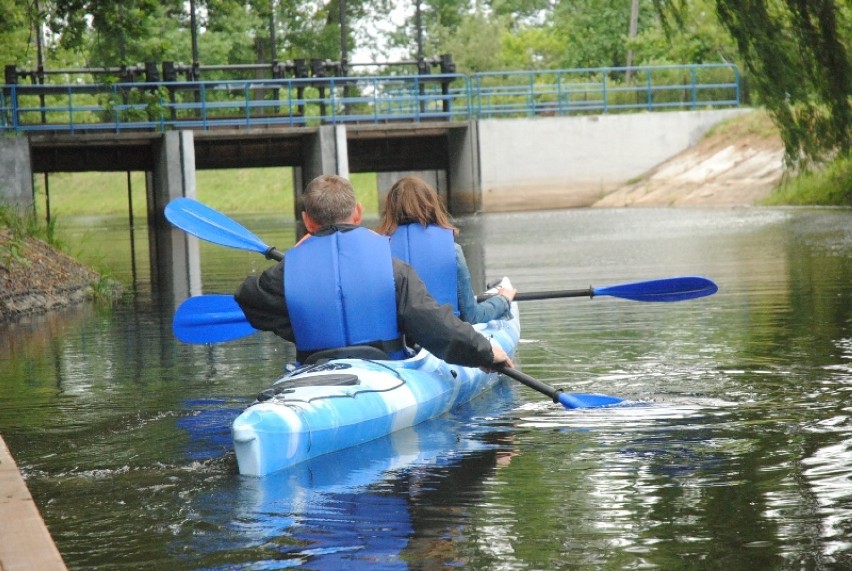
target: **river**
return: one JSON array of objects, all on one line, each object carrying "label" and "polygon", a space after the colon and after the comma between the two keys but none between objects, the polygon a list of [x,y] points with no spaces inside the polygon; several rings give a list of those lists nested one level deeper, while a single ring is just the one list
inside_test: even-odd
[{"label": "river", "polygon": [[[178,343],[170,331],[171,307],[158,307],[150,286],[145,229],[136,227],[134,259],[125,220],[88,220],[66,228],[73,251],[134,287],[133,299],[111,310],[83,306],[0,327],[0,429],[69,568],[90,570],[383,569],[549,570],[560,569],[850,569],[852,560],[852,210],[822,208],[632,208],[490,214],[459,219],[462,243],[476,275],[490,279],[508,275],[520,291],[572,289],[681,275],[704,275],[720,285],[716,295],[678,303],[642,303],[607,297],[522,302],[518,365],[531,376],[571,391],[615,395],[628,400],[622,407],[568,411],[512,381],[442,418],[370,444],[319,459],[264,478],[239,477],[230,441],[229,423],[281,370],[293,351],[268,333],[213,347]],[[269,264],[260,255],[204,244],[201,252],[204,293],[232,291],[244,275]],[[267,242],[283,247],[293,242],[294,229],[267,216],[239,219]]]}]

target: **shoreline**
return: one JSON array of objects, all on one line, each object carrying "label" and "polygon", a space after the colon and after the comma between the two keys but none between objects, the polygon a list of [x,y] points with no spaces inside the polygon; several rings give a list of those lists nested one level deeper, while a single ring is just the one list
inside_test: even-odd
[{"label": "shoreline", "polygon": [[97,272],[40,239],[32,237],[16,239],[8,228],[0,228],[0,323],[9,323],[25,316],[43,313],[77,304],[92,296],[96,285],[103,278]]}]

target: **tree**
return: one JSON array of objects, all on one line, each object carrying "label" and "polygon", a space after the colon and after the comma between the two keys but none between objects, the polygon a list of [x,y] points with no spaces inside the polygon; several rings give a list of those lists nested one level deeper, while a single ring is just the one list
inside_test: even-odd
[{"label": "tree", "polygon": [[36,67],[36,54],[34,36],[36,28],[32,27],[34,6],[29,2],[25,4],[12,0],[0,0],[0,37],[4,38],[0,44],[0,64],[4,65],[15,64],[26,67]]},{"label": "tree", "polygon": [[183,47],[180,34],[180,27],[186,15],[183,3],[179,0],[123,0],[109,1],[87,0],[42,0],[46,5],[47,26],[61,48],[85,53],[87,64],[91,66],[104,67],[167,59],[172,59],[181,52]]},{"label": "tree", "polygon": [[[852,144],[852,69],[849,57],[849,44],[852,38],[852,8],[842,0],[716,0],[716,9],[721,22],[734,38],[751,82],[781,131],[788,165],[805,167],[840,154],[849,155]],[[685,0],[655,0],[660,14],[667,14],[682,27]]]}]

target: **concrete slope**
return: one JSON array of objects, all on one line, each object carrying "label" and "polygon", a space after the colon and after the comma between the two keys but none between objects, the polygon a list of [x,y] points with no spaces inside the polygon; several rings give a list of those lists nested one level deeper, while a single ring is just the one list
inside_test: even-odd
[{"label": "concrete slope", "polygon": [[784,174],[783,147],[780,139],[749,136],[732,141],[723,137],[711,137],[684,151],[654,168],[639,180],[623,186],[593,203],[593,207],[660,206],[711,206],[752,205],[769,196]]}]

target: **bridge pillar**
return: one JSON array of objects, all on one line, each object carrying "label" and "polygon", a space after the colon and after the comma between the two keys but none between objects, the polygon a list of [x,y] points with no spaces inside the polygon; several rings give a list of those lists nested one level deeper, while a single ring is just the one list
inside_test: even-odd
[{"label": "bridge pillar", "polygon": [[149,242],[153,291],[162,295],[167,302],[176,305],[188,297],[201,293],[201,278],[198,240],[171,226],[164,217],[164,208],[173,198],[184,197],[194,198],[196,194],[195,159],[193,131],[171,131],[163,134],[162,141],[155,146],[154,170],[147,177]]},{"label": "bridge pillar", "polygon": [[482,188],[478,148],[478,121],[469,121],[467,129],[451,129],[448,134],[448,154],[449,162],[447,175],[448,181],[448,198],[447,203],[449,211],[454,215],[469,214],[479,211],[482,205]]},{"label": "bridge pillar", "polygon": [[325,174],[334,174],[347,178],[349,177],[349,166],[348,151],[345,125],[325,125],[318,128],[316,132],[306,137],[304,144],[304,157],[302,165],[293,169],[294,185],[294,210],[295,220],[300,221],[301,217],[302,203],[301,196],[306,185],[316,177]]},{"label": "bridge pillar", "polygon": [[32,212],[34,205],[31,160],[29,142],[28,137],[0,137],[0,201],[24,214]]}]

